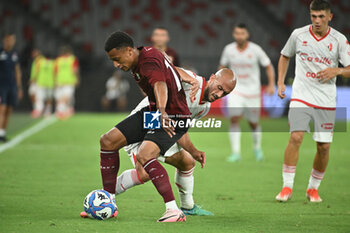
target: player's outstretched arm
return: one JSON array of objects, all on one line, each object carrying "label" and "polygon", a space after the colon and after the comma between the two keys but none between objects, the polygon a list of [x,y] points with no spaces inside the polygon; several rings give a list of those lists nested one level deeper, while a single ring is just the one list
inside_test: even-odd
[{"label": "player's outstretched arm", "polygon": [[161,124],[163,129],[167,132],[170,137],[174,137],[172,136],[175,135],[175,130],[171,123],[170,124],[171,120],[165,110],[167,102],[168,94],[168,89],[166,83],[163,81],[157,81],[154,85],[154,91],[156,102],[157,109],[160,111],[161,115]]},{"label": "player's outstretched arm", "polygon": [[191,141],[188,133],[186,133],[178,140],[178,144],[184,149],[189,152],[194,159],[201,163],[201,167],[203,168],[205,166],[206,160],[205,152],[204,152],[197,150]]},{"label": "player's outstretched arm", "polygon": [[191,89],[190,98],[191,102],[193,102],[197,93],[200,88],[200,85],[198,80],[192,77],[186,73],[183,69],[179,67],[175,67],[179,74],[181,78],[181,81],[188,83],[192,86]]},{"label": "player's outstretched arm", "polygon": [[344,78],[350,78],[350,66],[346,66],[348,67],[340,68],[327,68],[317,73],[318,78],[321,83],[324,83],[337,76],[341,76]]},{"label": "player's outstretched arm", "polygon": [[278,83],[277,81],[278,89],[278,96],[282,99],[286,97],[285,92],[285,83],[284,85],[285,78],[289,64],[290,60],[290,58],[283,55],[281,55],[279,60],[278,67]]}]

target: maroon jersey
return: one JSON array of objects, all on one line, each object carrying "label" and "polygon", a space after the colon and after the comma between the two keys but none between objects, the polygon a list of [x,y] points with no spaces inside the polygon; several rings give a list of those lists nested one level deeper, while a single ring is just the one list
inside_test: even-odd
[{"label": "maroon jersey", "polygon": [[134,77],[141,89],[147,94],[150,105],[151,111],[157,111],[156,100],[153,89],[156,82],[161,81],[165,82],[167,86],[168,90],[168,96],[167,103],[165,111],[166,111],[168,115],[177,115],[190,116],[191,114],[188,108],[184,91],[181,82],[180,76],[173,65],[165,59],[164,55],[158,50],[152,47],[138,47],[140,53],[139,55],[137,67],[133,71]]},{"label": "maroon jersey", "polygon": [[171,48],[167,47],[166,51],[164,52],[172,59],[172,63],[175,64],[173,65],[179,67],[180,65],[179,57],[178,56],[175,50]]}]

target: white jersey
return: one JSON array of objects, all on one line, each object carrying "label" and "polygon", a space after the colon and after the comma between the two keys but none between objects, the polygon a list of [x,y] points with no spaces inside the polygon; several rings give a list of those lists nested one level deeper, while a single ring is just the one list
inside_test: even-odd
[{"label": "white jersey", "polygon": [[282,55],[289,57],[296,55],[295,77],[292,89],[292,101],[299,101],[312,107],[327,108],[336,108],[336,77],[325,83],[320,83],[317,77],[317,73],[329,67],[338,67],[339,62],[345,67],[350,65],[350,47],[345,36],[333,28],[329,27],[327,34],[321,38],[318,39],[313,33],[311,29],[313,25],[308,25],[294,30],[281,52]]},{"label": "white jersey", "polygon": [[271,62],[269,58],[260,46],[252,42],[248,42],[247,47],[242,51],[238,50],[238,46],[236,41],[225,46],[220,59],[220,65],[228,67],[234,71],[238,79],[236,87],[232,93],[244,96],[251,97],[260,97],[261,88],[260,75],[260,69],[259,65],[265,67],[271,64]]}]

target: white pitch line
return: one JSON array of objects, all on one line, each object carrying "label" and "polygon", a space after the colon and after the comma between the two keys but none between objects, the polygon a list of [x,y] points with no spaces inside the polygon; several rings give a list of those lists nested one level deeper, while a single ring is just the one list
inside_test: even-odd
[{"label": "white pitch line", "polygon": [[57,121],[57,118],[55,117],[49,117],[51,118],[46,118],[41,121],[23,132],[18,135],[12,139],[8,142],[7,142],[2,145],[0,145],[0,153],[1,153],[13,147],[21,142],[25,139],[38,132],[41,130]]}]

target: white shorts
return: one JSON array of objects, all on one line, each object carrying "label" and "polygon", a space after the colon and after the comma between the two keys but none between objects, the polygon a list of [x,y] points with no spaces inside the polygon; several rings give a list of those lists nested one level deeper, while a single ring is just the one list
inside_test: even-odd
[{"label": "white shorts", "polygon": [[256,123],[258,122],[260,117],[261,99],[260,97],[246,97],[236,94],[232,93],[228,95],[227,101],[228,113],[229,117],[241,116],[243,115],[249,122]]},{"label": "white shorts", "polygon": [[[134,167],[135,167],[136,161],[136,155],[141,144],[141,142],[136,143],[132,144],[124,147],[124,149],[127,153]],[[160,155],[158,158],[158,161],[163,162],[165,162],[165,158],[167,157],[171,157],[172,156],[178,152],[180,152],[182,149],[176,142],[173,146],[168,149],[164,155]]]},{"label": "white shorts", "polygon": [[75,86],[71,85],[67,85],[63,86],[60,86],[55,89],[55,99],[58,100],[63,98],[67,98],[69,99],[73,97],[75,89]]},{"label": "white shorts", "polygon": [[37,89],[37,84],[35,83],[31,83],[28,90],[28,94],[31,95],[29,96],[36,95]]},{"label": "white shorts", "polygon": [[52,99],[53,97],[53,88],[47,88],[39,86],[35,87],[37,88],[36,94],[36,98],[41,101],[44,101],[48,99]]},{"label": "white shorts", "polygon": [[291,101],[290,106],[288,117],[290,128],[290,132],[299,131],[303,131],[310,132],[309,124],[311,120],[314,122],[314,127],[313,140],[317,142],[331,143],[333,138],[333,131],[335,122],[336,112],[335,110],[327,110],[315,108],[310,107],[300,102],[296,101]]}]

